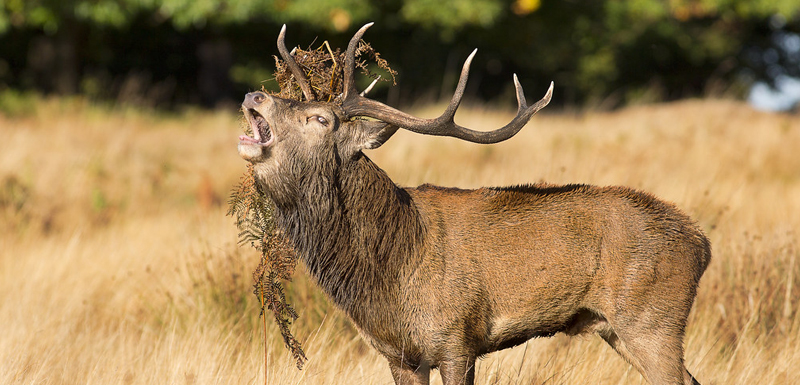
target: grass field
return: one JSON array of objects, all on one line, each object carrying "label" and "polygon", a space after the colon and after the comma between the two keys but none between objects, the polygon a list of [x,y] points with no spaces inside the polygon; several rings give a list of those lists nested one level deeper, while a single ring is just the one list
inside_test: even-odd
[{"label": "grass field", "polygon": [[[388,365],[359,338],[340,312],[333,310],[300,270],[290,288],[293,303],[301,315],[293,327],[310,360],[303,371],[296,370],[270,317],[266,325],[267,346],[250,276],[260,257],[251,249],[238,247],[233,219],[225,216],[227,195],[246,167],[235,151],[240,124],[237,112],[186,112],[176,116],[96,108],[78,100],[44,100],[27,115],[0,119],[0,384],[262,384],[296,384],[391,384]],[[686,337],[686,366],[703,384],[800,384],[800,116],[761,113],[735,101],[695,101],[629,108],[617,112],[536,116],[518,136],[501,144],[484,146],[402,132],[370,156],[401,185],[435,184],[464,187],[537,182],[627,185],[649,191],[678,205],[696,219],[712,241],[714,258],[702,281]],[[477,382],[483,384],[640,384],[644,379],[597,337],[567,338],[561,335],[490,355],[478,363]],[[472,109],[459,112],[459,122],[486,129],[504,124],[514,113]]]}]

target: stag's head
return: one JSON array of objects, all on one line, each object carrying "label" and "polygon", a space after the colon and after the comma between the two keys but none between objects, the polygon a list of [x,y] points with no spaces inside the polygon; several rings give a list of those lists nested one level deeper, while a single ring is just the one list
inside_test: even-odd
[{"label": "stag's head", "polygon": [[455,123],[454,116],[464,93],[470,64],[476,52],[472,52],[464,64],[454,96],[443,114],[436,119],[422,119],[405,113],[384,104],[364,97],[367,91],[359,94],[355,85],[356,50],[363,35],[372,23],[361,28],[350,41],[346,52],[343,73],[343,92],[339,103],[317,102],[307,78],[284,43],[285,25],[278,36],[278,50],[303,92],[306,101],[284,99],[261,92],[253,92],[246,95],[242,108],[253,134],[240,136],[239,154],[246,160],[254,164],[257,173],[275,199],[282,193],[295,194],[301,180],[305,177],[341,167],[363,155],[362,150],[378,148],[400,128],[424,134],[454,137],[477,143],[496,143],[512,137],[523,127],[534,113],[548,104],[552,94],[552,83],[544,98],[528,107],[522,89],[514,74],[518,108],[517,116],[508,124],[496,130],[485,132],[468,129]]}]

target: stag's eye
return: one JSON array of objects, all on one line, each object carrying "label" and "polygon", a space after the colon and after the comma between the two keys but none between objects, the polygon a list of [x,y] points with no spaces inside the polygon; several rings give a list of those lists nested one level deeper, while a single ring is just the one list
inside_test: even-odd
[{"label": "stag's eye", "polygon": [[326,127],[329,125],[328,121],[325,117],[318,115],[314,115],[307,118],[307,122],[313,120]]}]

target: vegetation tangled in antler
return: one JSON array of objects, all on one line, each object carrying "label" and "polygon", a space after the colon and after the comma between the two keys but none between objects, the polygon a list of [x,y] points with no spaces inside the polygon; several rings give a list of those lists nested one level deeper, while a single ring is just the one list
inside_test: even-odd
[{"label": "vegetation tangled in antler", "polygon": [[[318,101],[329,102],[341,104],[340,96],[342,95],[343,71],[345,56],[339,49],[332,50],[326,40],[318,49],[308,51],[297,48],[293,51],[293,56],[305,74],[312,89]],[[280,87],[280,92],[276,96],[287,99],[302,100],[302,91],[285,62],[275,57],[276,65],[275,79]],[[356,52],[356,57],[367,57],[375,62],[378,67],[386,71],[391,77],[394,85],[396,72],[391,69],[386,61],[368,43],[361,41]],[[356,66],[362,69],[363,73],[374,80],[381,77],[370,71],[365,60],[356,60]]]},{"label": "vegetation tangled in antler", "polygon": [[[297,262],[297,256],[276,230],[273,219],[273,205],[260,184],[256,181],[252,165],[248,165],[247,171],[243,176],[240,183],[231,193],[228,215],[235,216],[239,234],[239,244],[249,244],[261,253],[261,261],[253,273],[254,283],[254,294],[258,297],[261,304],[261,315],[264,316],[267,310],[271,310],[278,325],[287,347],[295,358],[298,368],[302,368],[306,358],[299,341],[293,336],[289,328],[292,321],[298,318],[297,312],[287,303],[283,281],[290,281]],[[333,50],[325,41],[319,48],[306,50],[297,48],[291,53],[307,77],[310,85],[318,101],[341,104],[342,85],[345,55],[339,49]],[[303,100],[303,94],[286,63],[276,57],[276,71],[274,76],[280,87],[280,91],[274,95],[286,99]],[[356,61],[356,66],[372,79],[381,78],[368,69],[368,60],[373,61],[377,67],[388,73],[394,83],[396,72],[391,69],[386,61],[367,43],[361,41],[355,55],[366,59]],[[245,125],[245,131],[250,131],[249,125]]]}]

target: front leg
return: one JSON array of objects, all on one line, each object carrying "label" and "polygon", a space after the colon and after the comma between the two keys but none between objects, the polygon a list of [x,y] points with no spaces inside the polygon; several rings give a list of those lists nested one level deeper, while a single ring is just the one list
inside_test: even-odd
[{"label": "front leg", "polygon": [[475,367],[475,357],[460,357],[458,358],[444,361],[440,364],[439,368],[442,379],[443,385],[473,385],[474,381]]},{"label": "front leg", "polygon": [[396,362],[392,360],[389,360],[390,369],[396,385],[429,385],[430,371],[430,365],[425,364],[415,367],[411,367],[401,362]]}]

